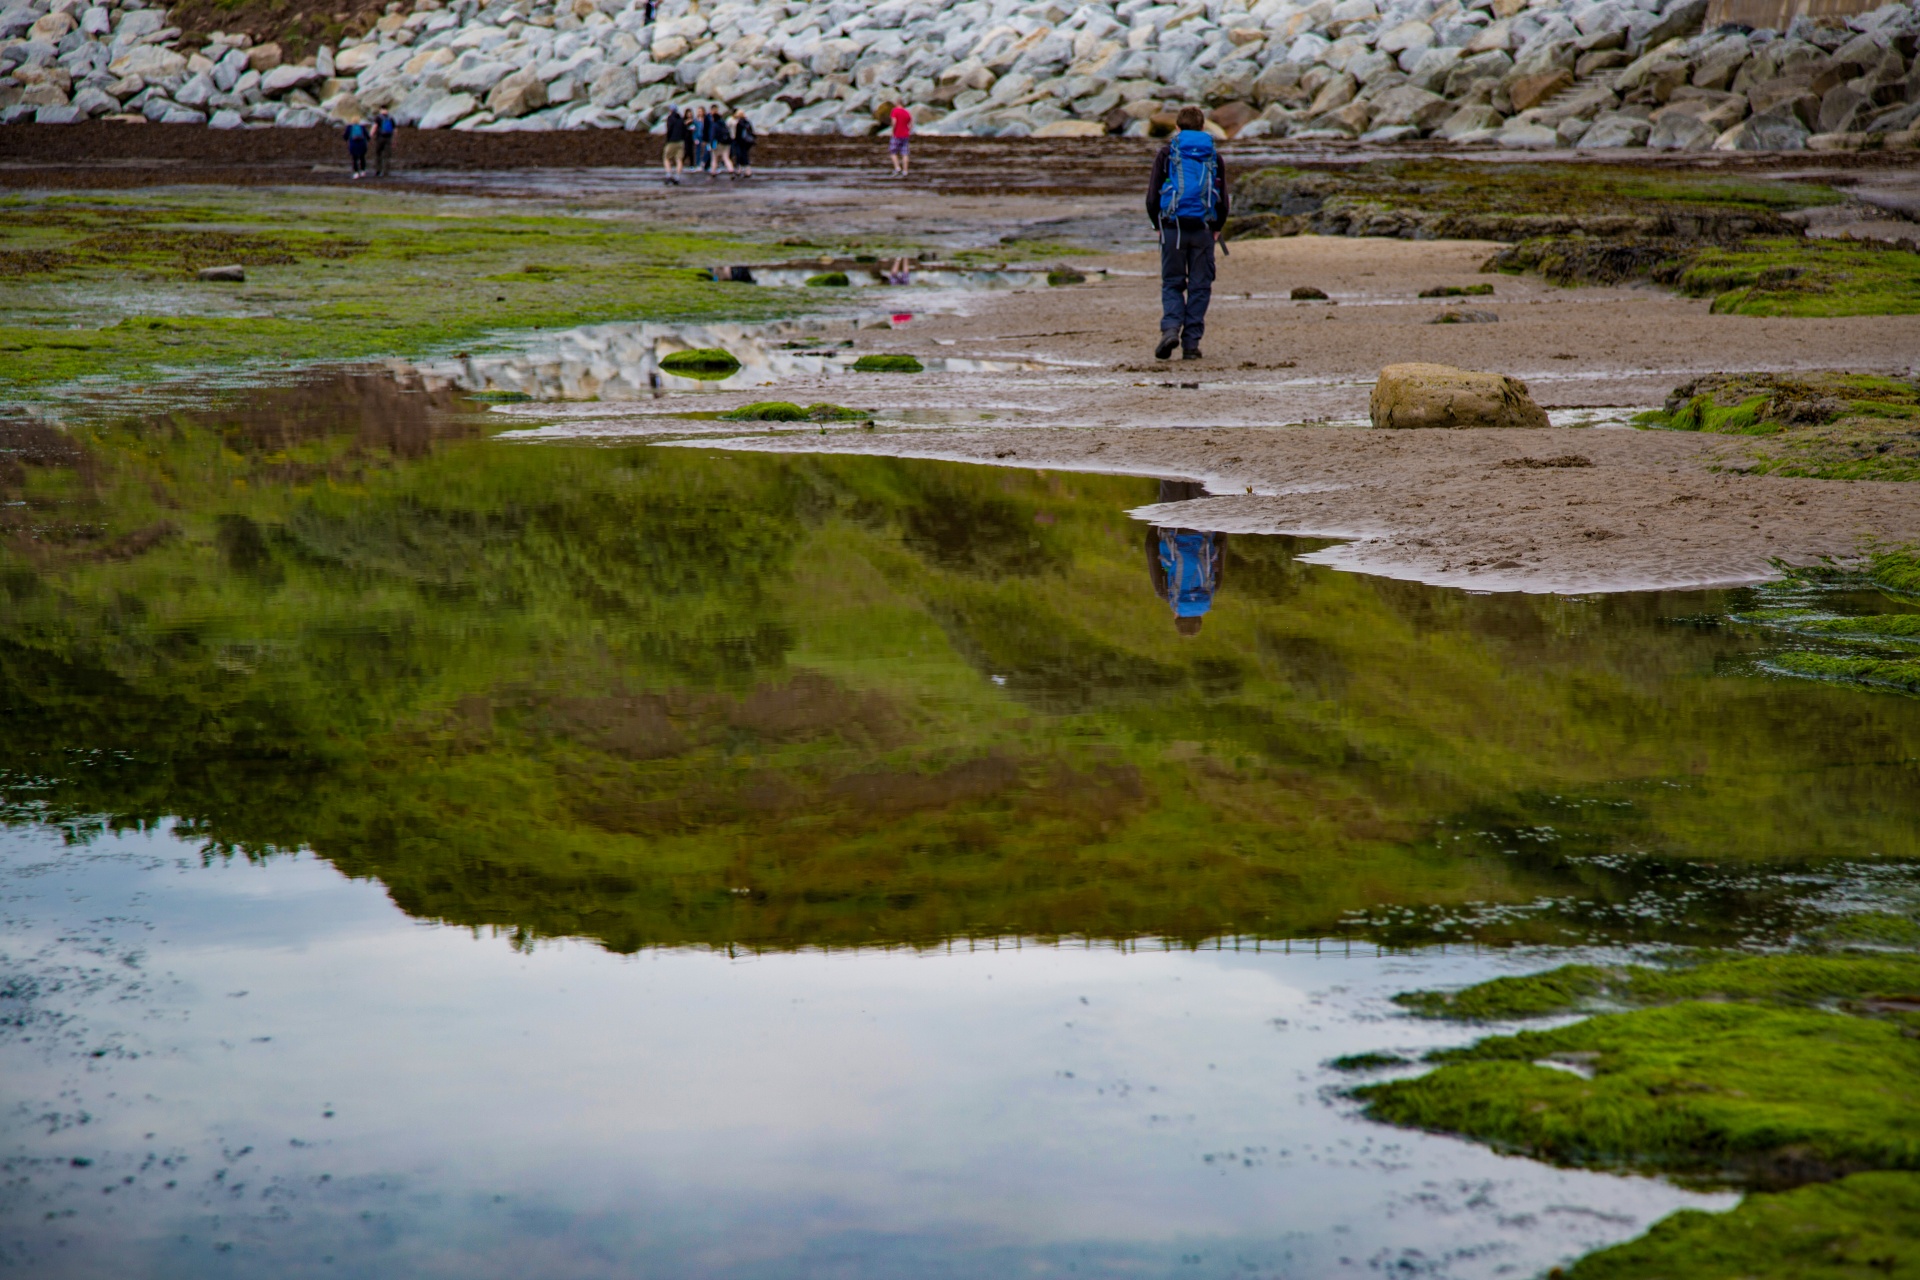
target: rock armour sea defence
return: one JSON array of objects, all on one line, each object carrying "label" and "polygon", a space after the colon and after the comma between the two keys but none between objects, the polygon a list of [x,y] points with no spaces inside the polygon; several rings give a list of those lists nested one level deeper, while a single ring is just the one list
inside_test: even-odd
[{"label": "rock armour sea defence", "polygon": [[1010,137],[1147,136],[1168,128],[1170,109],[1193,101],[1209,107],[1209,128],[1223,138],[1294,137],[1545,147],[1765,150],[1913,146],[1920,117],[1919,16],[1908,2],[1843,19],[1796,18],[1784,31],[1703,30],[1708,0],[966,0],[718,0],[662,0],[649,22],[645,0],[413,0],[393,3],[373,27],[296,59],[245,32],[215,32],[189,43],[148,0],[0,0],[0,123],[66,123],[103,116],[224,127],[314,127],[389,109],[403,126],[488,131],[605,128],[658,131],[670,102],[744,109],[761,133],[872,135],[881,105],[904,100],[922,132]]},{"label": "rock armour sea defence", "polygon": [[1550,425],[1546,413],[1533,401],[1525,383],[1507,375],[1470,371],[1438,364],[1406,363],[1383,368],[1370,398],[1370,417],[1374,428],[1423,428],[1520,427],[1543,428]]}]

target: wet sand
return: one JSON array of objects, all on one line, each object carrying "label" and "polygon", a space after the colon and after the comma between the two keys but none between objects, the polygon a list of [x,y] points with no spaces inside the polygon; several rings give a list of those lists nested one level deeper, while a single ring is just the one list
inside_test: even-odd
[{"label": "wet sand", "polygon": [[[855,331],[859,349],[1049,364],[1038,372],[796,380],[745,399],[861,397],[898,412],[921,406],[945,415],[953,426],[739,438],[733,447],[889,454],[1048,468],[1135,472],[1204,480],[1216,497],[1144,513],[1157,520],[1231,532],[1285,533],[1353,539],[1319,557],[1342,567],[1448,586],[1554,592],[1697,587],[1768,579],[1776,561],[1798,564],[1920,538],[1920,487],[1737,474],[1746,440],[1590,425],[1546,430],[1374,431],[1364,425],[1370,383],[1383,364],[1421,359],[1519,375],[1549,409],[1594,408],[1589,420],[1618,423],[1699,372],[1836,368],[1907,376],[1920,352],[1920,316],[1790,320],[1710,315],[1707,303],[1648,287],[1563,290],[1534,279],[1477,274],[1492,244],[1302,237],[1239,243],[1224,260],[1201,361],[1154,361],[1157,283],[1150,254],[1119,254],[1092,260],[1112,273],[1082,286],[970,295],[961,314],[927,315],[891,332]],[[1498,323],[1430,325],[1446,304],[1415,298],[1421,288],[1493,281],[1496,294],[1460,304],[1499,315]],[[1319,286],[1334,302],[1290,302],[1294,285]],[[972,405],[995,409],[994,425],[960,426]],[[1571,455],[1592,465],[1524,466]]]}]

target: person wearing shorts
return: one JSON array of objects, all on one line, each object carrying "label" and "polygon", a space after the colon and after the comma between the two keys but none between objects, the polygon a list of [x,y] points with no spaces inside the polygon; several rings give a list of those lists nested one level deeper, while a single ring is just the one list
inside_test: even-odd
[{"label": "person wearing shorts", "polygon": [[889,142],[889,155],[895,176],[906,179],[909,169],[909,149],[912,130],[912,115],[904,105],[895,105],[891,112],[891,136]]},{"label": "person wearing shorts", "polygon": [[669,108],[665,121],[665,142],[663,150],[663,166],[666,184],[679,185],[679,173],[684,168],[689,130],[677,108]]}]

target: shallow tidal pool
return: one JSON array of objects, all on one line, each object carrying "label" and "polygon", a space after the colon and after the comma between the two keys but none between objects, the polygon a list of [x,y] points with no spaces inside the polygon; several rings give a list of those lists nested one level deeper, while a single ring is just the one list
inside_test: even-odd
[{"label": "shallow tidal pool", "polygon": [[0,1261],[53,1276],[1533,1276],[1687,1206],[1727,1208],[1736,1197],[1639,1177],[1568,1170],[1366,1120],[1333,1058],[1468,1043],[1487,1029],[1413,1019],[1388,997],[1586,958],[1693,945],[1779,945],[1900,885],[1920,851],[1920,701],[1795,673],[1784,657],[1828,642],[1776,623],[1786,605],[1843,615],[1913,607],[1875,594],[1813,588],[1575,598],[1473,595],[1333,572],[1297,558],[1320,543],[1147,527],[1124,512],[1193,493],[1181,482],[860,458],[498,442],[488,415],[424,385],[350,374],[59,432],[8,421],[0,629]]}]

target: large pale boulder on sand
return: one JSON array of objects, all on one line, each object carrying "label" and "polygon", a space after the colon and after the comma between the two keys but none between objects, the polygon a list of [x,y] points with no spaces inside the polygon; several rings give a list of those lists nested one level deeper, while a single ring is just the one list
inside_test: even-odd
[{"label": "large pale boulder on sand", "polygon": [[1381,371],[1369,403],[1372,426],[1387,428],[1548,427],[1547,414],[1532,400],[1525,382],[1506,375],[1465,370],[1440,364],[1410,363],[1387,366]]}]

